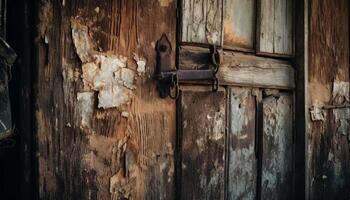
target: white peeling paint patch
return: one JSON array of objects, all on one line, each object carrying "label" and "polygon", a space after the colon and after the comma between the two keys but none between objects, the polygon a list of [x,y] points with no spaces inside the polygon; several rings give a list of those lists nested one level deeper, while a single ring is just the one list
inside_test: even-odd
[{"label": "white peeling paint patch", "polygon": [[93,112],[94,98],[94,93],[92,92],[85,92],[81,93],[78,93],[77,96],[77,103],[81,119],[81,126],[84,127],[89,127],[90,122],[92,117]]},{"label": "white peeling paint patch", "polygon": [[137,71],[139,76],[143,74],[144,73],[145,73],[146,62],[145,58],[140,57],[136,54],[134,54],[134,59],[137,65]]},{"label": "white peeling paint patch", "polygon": [[91,57],[90,55],[93,50],[93,45],[88,33],[88,27],[79,23],[74,20],[71,20],[72,32],[72,36],[76,51],[80,59],[83,63],[90,61],[91,61]]},{"label": "white peeling paint patch", "polygon": [[126,103],[130,100],[129,93],[128,89],[121,87],[113,87],[107,90],[101,90],[98,94],[98,107],[106,109],[109,108],[117,107]]},{"label": "white peeling paint patch", "polygon": [[350,91],[349,82],[338,81],[334,81],[333,86],[333,92],[332,97],[333,95],[333,101],[334,103],[339,105],[340,104],[347,103],[345,102],[350,102]]},{"label": "white peeling paint patch", "polygon": [[161,7],[168,7],[173,1],[174,0],[158,0]]},{"label": "white peeling paint patch", "polygon": [[131,90],[136,88],[134,84],[135,75],[134,71],[130,70],[126,66],[127,59],[114,56],[98,55],[94,55],[96,61],[92,62],[83,64],[82,68],[83,74],[82,76],[84,84],[84,88],[93,90],[98,92],[98,108],[109,108],[118,107],[129,102],[131,94]]},{"label": "white peeling paint patch", "polygon": [[128,118],[129,117],[129,113],[124,111],[125,112],[122,112],[121,116],[125,118]]},{"label": "white peeling paint patch", "polygon": [[72,19],[72,35],[77,54],[83,63],[82,68],[82,77],[84,86],[84,90],[95,91],[98,95],[98,107],[106,109],[110,108],[119,107],[126,104],[130,101],[132,94],[132,90],[136,88],[134,84],[135,78],[135,72],[132,70],[127,68],[127,57],[98,52],[93,50],[93,45],[89,36],[87,27]]}]

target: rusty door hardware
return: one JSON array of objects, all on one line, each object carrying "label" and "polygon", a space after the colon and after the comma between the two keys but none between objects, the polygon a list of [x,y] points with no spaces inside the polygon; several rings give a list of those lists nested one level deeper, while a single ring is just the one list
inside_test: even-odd
[{"label": "rusty door hardware", "polygon": [[[218,87],[218,80],[216,77],[220,61],[220,56],[215,45],[211,46],[210,51],[211,61],[205,69],[193,70],[185,70],[175,69],[175,67],[171,67],[171,56],[172,48],[170,42],[164,33],[161,38],[157,41],[156,49],[157,55],[157,63],[154,78],[157,82],[157,87],[159,94],[161,98],[165,98],[168,96],[176,100],[179,95],[179,83],[187,82],[191,81],[212,82],[212,91],[217,91]],[[172,95],[172,88],[176,92]]]}]

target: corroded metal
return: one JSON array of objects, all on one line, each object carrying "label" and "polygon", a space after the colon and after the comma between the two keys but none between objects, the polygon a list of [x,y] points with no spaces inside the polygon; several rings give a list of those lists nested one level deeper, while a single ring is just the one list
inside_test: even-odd
[{"label": "corroded metal", "polygon": [[[157,42],[156,48],[157,54],[157,64],[155,72],[154,79],[158,81],[157,89],[161,98],[165,98],[168,96],[175,99],[178,97],[179,91],[179,83],[189,82],[193,81],[194,82],[208,82],[212,84],[213,91],[217,91],[219,83],[217,77],[216,79],[216,74],[218,70],[220,62],[220,56],[215,45],[210,47],[210,57],[211,63],[208,63],[208,67],[204,69],[196,70],[176,70],[175,67],[171,67],[171,62],[170,64],[172,47],[166,35],[164,33],[161,38]],[[173,95],[171,91],[172,87],[175,91]]]}]

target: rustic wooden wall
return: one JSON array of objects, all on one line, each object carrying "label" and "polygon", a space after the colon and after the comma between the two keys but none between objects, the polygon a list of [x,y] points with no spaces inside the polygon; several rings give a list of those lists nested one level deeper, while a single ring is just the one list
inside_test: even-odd
[{"label": "rustic wooden wall", "polygon": [[308,146],[307,153],[308,157],[307,164],[309,192],[310,199],[349,199],[350,195],[349,191],[350,185],[350,148],[349,144],[350,134],[350,108],[341,108],[349,104],[349,0],[339,0],[335,1],[331,0],[322,1],[316,0],[309,0],[309,66],[309,88],[308,88],[310,116],[311,121],[308,128]]},{"label": "rustic wooden wall", "polygon": [[35,110],[36,120],[36,135],[38,166],[39,192],[40,199],[168,199],[174,196],[173,192],[175,131],[175,102],[169,99],[160,99],[151,78],[155,63],[155,43],[165,32],[175,47],[176,0],[64,0],[60,1],[43,0],[38,4],[37,45],[37,59],[36,106]]}]

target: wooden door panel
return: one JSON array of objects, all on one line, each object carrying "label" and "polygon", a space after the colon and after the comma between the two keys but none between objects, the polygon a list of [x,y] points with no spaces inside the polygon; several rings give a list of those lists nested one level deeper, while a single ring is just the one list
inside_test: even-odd
[{"label": "wooden door panel", "polygon": [[257,38],[258,43],[257,46],[257,52],[270,54],[270,55],[274,54],[287,55],[293,55],[293,0],[260,0],[259,7],[258,23],[257,25],[258,29]]},{"label": "wooden door panel", "polygon": [[181,180],[181,199],[223,199],[224,195],[224,165],[226,114],[225,115],[226,105],[226,94],[225,90],[221,89],[217,92],[213,92],[209,89],[197,88],[184,88],[181,95],[182,131],[181,150],[182,158],[181,167],[182,171]]},{"label": "wooden door panel", "polygon": [[222,31],[222,1],[212,0],[182,0],[182,29],[181,33],[183,42],[209,43],[212,44],[221,45]]},{"label": "wooden door panel", "polygon": [[255,4],[255,0],[224,0],[224,9],[223,32],[224,32],[223,39],[223,43],[225,47],[229,48],[233,48],[237,47],[240,48],[253,50],[254,46],[255,34],[255,10],[256,6]]},{"label": "wooden door panel", "polygon": [[229,93],[229,98],[228,127],[229,125],[228,134],[228,164],[228,199],[254,199],[256,194],[257,164],[255,154],[255,125],[256,107],[255,98],[252,93],[252,88],[247,88],[233,87],[228,89]]},{"label": "wooden door panel", "polygon": [[291,94],[281,93],[276,97],[270,96],[263,99],[263,144],[262,167],[262,172],[261,193],[262,199],[292,199],[292,177],[293,155],[293,127],[292,129],[293,121],[293,97]]}]

